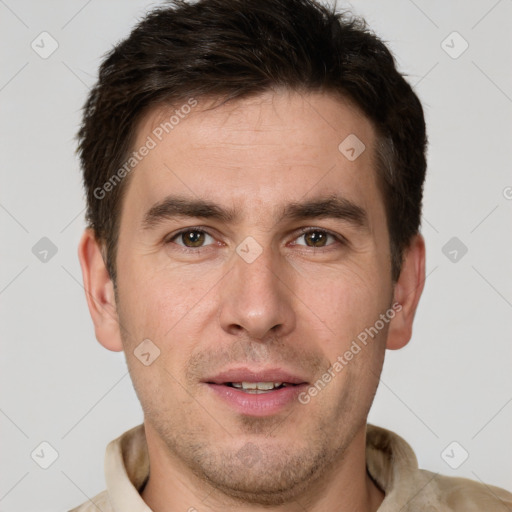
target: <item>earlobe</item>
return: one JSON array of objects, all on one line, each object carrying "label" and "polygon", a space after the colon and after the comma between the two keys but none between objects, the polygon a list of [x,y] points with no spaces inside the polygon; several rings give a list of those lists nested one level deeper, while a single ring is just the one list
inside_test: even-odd
[{"label": "earlobe", "polygon": [[416,310],[423,290],[425,279],[425,244],[422,235],[419,234],[414,237],[406,251],[400,275],[394,289],[394,303],[400,304],[401,309],[392,320],[389,327],[387,343],[386,347],[393,350],[401,348],[408,343],[412,335],[412,326]]},{"label": "earlobe", "polygon": [[92,229],[86,229],[80,241],[78,248],[78,255],[82,271],[85,292],[89,310],[93,321],[97,340],[106,348],[113,351],[119,351],[123,350],[120,332],[113,284],[104,262],[100,246]]}]

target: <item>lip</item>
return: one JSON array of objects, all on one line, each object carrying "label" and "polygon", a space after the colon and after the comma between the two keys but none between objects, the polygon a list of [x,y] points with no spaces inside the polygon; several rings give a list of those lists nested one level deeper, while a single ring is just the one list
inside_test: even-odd
[{"label": "lip", "polygon": [[[247,368],[236,368],[219,373],[211,378],[204,379],[203,383],[211,390],[215,397],[219,398],[232,409],[240,414],[258,417],[271,416],[279,413],[294,403],[298,404],[298,396],[308,385],[306,380],[289,371],[277,368],[272,369],[254,370]],[[257,394],[247,393],[239,389],[224,385],[229,382],[281,382],[295,385],[289,386],[265,393]]]},{"label": "lip", "polygon": [[250,394],[235,388],[230,387],[223,384],[207,383],[207,385],[216,396],[226,403],[236,412],[240,414],[259,417],[269,416],[277,414],[282,411],[287,407],[294,403],[299,404],[298,396],[307,386],[307,384],[299,384],[260,394]]},{"label": "lip", "polygon": [[307,383],[307,380],[290,371],[279,368],[272,368],[257,370],[250,369],[246,367],[240,367],[224,371],[210,378],[203,379],[203,382],[217,384],[223,384],[229,382],[280,382],[294,384],[303,384]]}]

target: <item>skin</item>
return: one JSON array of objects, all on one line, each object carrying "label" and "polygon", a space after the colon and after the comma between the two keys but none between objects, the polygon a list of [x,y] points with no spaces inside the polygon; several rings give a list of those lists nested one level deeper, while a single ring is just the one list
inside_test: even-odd
[{"label": "skin", "polygon": [[[302,94],[281,90],[211,108],[212,102],[201,101],[137,166],[130,179],[122,209],[117,263],[119,288],[115,294],[93,232],[86,230],[78,248],[88,301],[98,341],[109,350],[124,350],[134,386],[143,409],[151,472],[141,498],[156,512],[196,509],[202,511],[375,511],[385,496],[365,472],[365,432],[367,416],[376,391],[386,349],[399,349],[410,340],[414,316],[425,278],[425,246],[420,234],[411,241],[398,282],[392,283],[388,231],[383,200],[376,181],[374,148],[375,132],[371,122],[349,103],[326,93]],[[215,395],[201,379],[238,364],[252,368],[285,367],[314,383],[365,328],[371,326],[396,302],[402,309],[306,406],[295,400],[279,413],[261,418],[240,414]],[[169,194],[210,200],[225,208],[239,207],[240,215],[236,222],[184,217],[166,219],[148,230],[141,227],[145,212]],[[279,214],[287,203],[327,197],[336,193],[367,211],[366,228],[344,219],[279,220]],[[139,148],[168,112],[162,107],[153,109],[140,123],[134,147]],[[203,247],[186,250],[186,239],[172,236],[180,229],[200,227],[208,231]],[[160,357],[146,367],[132,353],[143,339],[150,339],[160,349]],[[337,147],[350,134],[356,134],[367,148],[355,161],[349,161]],[[235,248],[249,236],[256,240],[263,252],[250,264],[240,257]],[[345,244],[329,236],[315,248],[315,236],[300,234],[300,228],[324,229],[345,238]]]}]

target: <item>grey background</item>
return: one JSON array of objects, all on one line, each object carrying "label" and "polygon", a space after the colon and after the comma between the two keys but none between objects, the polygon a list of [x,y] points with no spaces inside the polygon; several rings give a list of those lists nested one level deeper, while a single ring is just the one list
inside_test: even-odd
[{"label": "grey background", "polygon": [[[142,413],[127,372],[123,354],[106,351],[96,342],[85,299],[76,248],[83,228],[84,201],[74,139],[86,94],[95,80],[101,56],[116,42],[126,36],[139,17],[155,3],[142,1],[30,1],[0,0],[1,67],[0,72],[0,148],[1,162],[0,219],[2,230],[0,277],[1,323],[0,396],[0,431],[2,438],[2,462],[0,472],[0,511],[18,512],[67,510],[104,490],[103,459],[106,443],[142,420]],[[451,1],[399,0],[384,2],[366,0],[342,4],[365,16],[371,27],[387,41],[424,104],[430,137],[429,164],[422,231],[427,241],[427,283],[415,322],[414,338],[404,350],[389,352],[369,421],[396,431],[414,447],[421,467],[445,474],[463,476],[512,489],[512,382],[511,363],[512,253],[512,177],[511,173],[512,75],[512,0]],[[32,41],[42,46],[40,33],[47,30],[59,47],[45,59],[31,48]],[[50,462],[51,449],[39,446],[46,440],[59,454],[49,469],[42,469],[31,456],[42,464]],[[465,43],[452,32],[456,30],[470,46],[457,58]],[[47,237],[58,251],[54,254],[42,238]],[[45,52],[52,47],[50,39],[44,39]],[[470,456],[454,470],[462,458],[466,450]],[[462,257],[461,242],[469,250]],[[47,248],[46,262],[39,260]]]}]

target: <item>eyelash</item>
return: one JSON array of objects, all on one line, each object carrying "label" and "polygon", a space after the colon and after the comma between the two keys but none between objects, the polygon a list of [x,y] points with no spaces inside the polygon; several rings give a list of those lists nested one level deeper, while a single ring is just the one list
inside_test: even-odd
[{"label": "eyelash", "polygon": [[[343,236],[322,228],[309,227],[301,229],[295,239],[313,232],[321,233],[333,237],[340,245],[347,245],[348,241]],[[171,243],[180,236],[185,233],[192,232],[205,234],[213,237],[213,235],[208,231],[201,227],[188,227],[190,228],[185,228],[175,233],[171,236],[165,239],[163,243],[167,245]],[[196,248],[188,247],[176,243],[180,249],[186,252],[198,253],[208,249],[209,246],[201,246]],[[320,247],[316,248],[305,245],[299,245],[306,249],[320,250],[318,249],[328,250],[329,246],[336,245],[332,243],[324,247]]]}]

